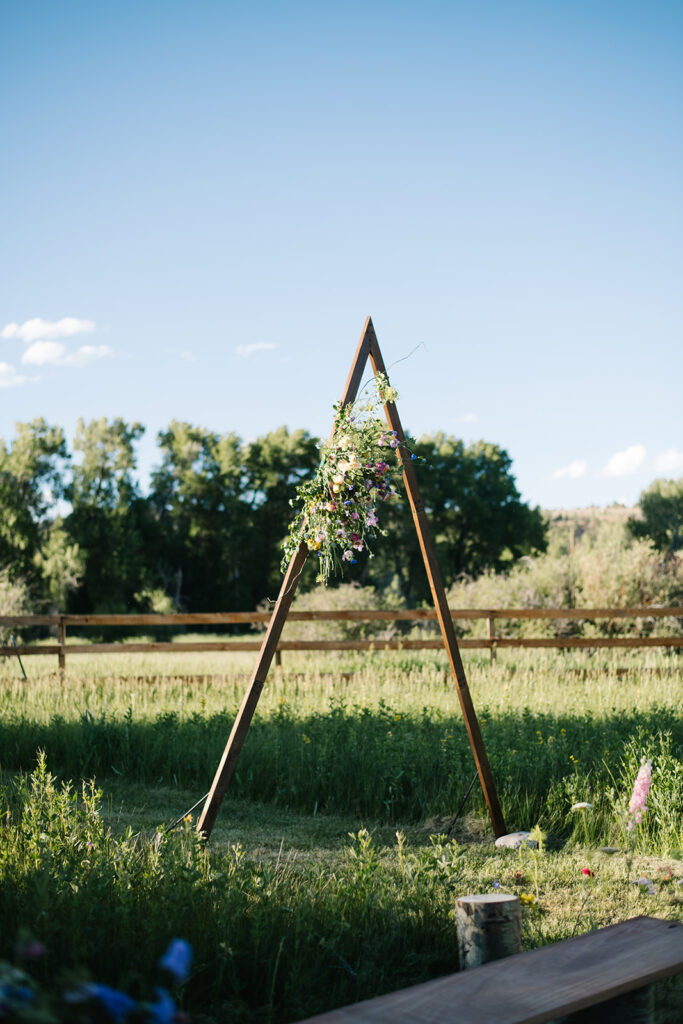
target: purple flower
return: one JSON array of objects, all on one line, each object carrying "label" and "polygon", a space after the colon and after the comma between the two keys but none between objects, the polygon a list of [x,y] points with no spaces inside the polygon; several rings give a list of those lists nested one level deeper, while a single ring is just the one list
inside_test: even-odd
[{"label": "purple flower", "polygon": [[87,995],[96,1000],[105,1008],[115,1022],[124,1021],[127,1014],[137,1006],[136,1002],[127,994],[114,989],[108,986],[95,983],[88,983],[84,988]]},{"label": "purple flower", "polygon": [[378,519],[375,513],[374,509],[371,509],[366,519],[367,526],[375,527],[378,523]]},{"label": "purple flower", "polygon": [[46,950],[44,944],[37,940],[31,940],[25,945],[21,951],[23,957],[28,960],[40,960],[44,955]]},{"label": "purple flower", "polygon": [[171,973],[177,983],[181,984],[187,979],[193,956],[192,949],[188,942],[182,939],[173,939],[170,944],[164,955],[159,962],[160,966]]}]

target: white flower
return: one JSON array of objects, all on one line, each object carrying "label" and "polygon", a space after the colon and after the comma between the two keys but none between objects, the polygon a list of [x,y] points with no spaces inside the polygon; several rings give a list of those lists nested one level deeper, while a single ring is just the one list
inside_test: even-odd
[{"label": "white flower", "polygon": [[592,809],[592,803],[588,802],[579,802],[572,805],[571,811],[583,810],[588,809]]}]

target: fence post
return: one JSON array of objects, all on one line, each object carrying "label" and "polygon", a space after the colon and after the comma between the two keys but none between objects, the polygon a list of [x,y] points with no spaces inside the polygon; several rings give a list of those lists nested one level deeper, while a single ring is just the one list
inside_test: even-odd
[{"label": "fence post", "polygon": [[276,668],[280,668],[282,665],[282,654],[280,650],[276,648],[275,657],[275,664]]},{"label": "fence post", "polygon": [[490,649],[490,654],[491,662],[495,661],[497,655],[495,641],[496,636],[495,627],[495,615],[491,613],[487,619],[488,634],[488,638],[491,642]]},{"label": "fence post", "polygon": [[60,614],[58,617],[57,632],[57,638],[60,649],[58,653],[58,668],[60,676],[64,675],[65,669],[65,654],[66,626],[64,620],[64,616]]}]

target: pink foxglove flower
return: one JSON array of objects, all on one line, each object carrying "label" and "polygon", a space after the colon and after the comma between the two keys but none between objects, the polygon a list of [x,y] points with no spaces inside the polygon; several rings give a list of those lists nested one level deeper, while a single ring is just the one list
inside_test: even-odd
[{"label": "pink foxglove flower", "polygon": [[636,825],[641,823],[643,816],[646,811],[646,804],[651,782],[652,765],[651,761],[643,759],[637,776],[635,782],[629,806],[629,819],[627,825],[627,830],[632,830]]}]

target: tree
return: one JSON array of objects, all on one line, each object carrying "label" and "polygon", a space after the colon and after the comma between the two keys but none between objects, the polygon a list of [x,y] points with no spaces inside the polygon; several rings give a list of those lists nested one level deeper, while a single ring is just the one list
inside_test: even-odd
[{"label": "tree", "polygon": [[640,495],[639,506],[641,514],[640,518],[631,517],[628,521],[628,527],[633,536],[649,538],[660,551],[671,556],[683,546],[683,478],[676,480],[657,479]]},{"label": "tree", "polygon": [[[479,441],[467,446],[460,440],[440,432],[421,439],[413,448],[419,460],[416,465],[420,489],[436,545],[439,562],[447,587],[461,574],[475,576],[487,569],[500,570],[521,556],[546,547],[545,525],[541,511],[522,502],[511,471],[512,461],[508,453],[494,444]],[[411,604],[426,599],[428,588],[414,525],[407,501],[380,511],[392,539],[388,545],[377,545],[376,557],[367,564],[366,578],[384,584],[392,577],[398,578],[402,592]]]},{"label": "tree", "polygon": [[220,434],[173,419],[167,430],[159,432],[158,439],[162,454],[161,465],[153,472],[150,502],[157,522],[160,542],[156,548],[155,573],[177,606],[191,610],[232,610],[249,606],[250,591],[244,557],[244,550],[249,529],[247,508],[242,499],[245,485],[240,438],[235,433]]},{"label": "tree", "polygon": [[[254,605],[264,598],[277,596],[281,583],[280,563],[282,558],[281,547],[293,514],[290,502],[295,497],[297,486],[314,473],[319,461],[318,440],[301,429],[291,432],[285,427],[281,427],[246,445],[244,461],[249,504],[248,517],[251,526],[250,537],[250,563],[253,589],[252,598]],[[313,582],[312,563],[306,578]]]},{"label": "tree", "polygon": [[64,472],[68,457],[62,428],[49,426],[42,417],[29,422],[16,424],[17,435],[10,447],[0,438],[0,569],[5,569],[9,580],[23,580],[37,589],[40,579],[35,560],[48,524],[49,512],[64,493]]},{"label": "tree", "polygon": [[74,611],[111,613],[136,610],[136,595],[148,585],[148,553],[153,540],[153,522],[134,476],[136,465],[134,446],[145,431],[141,423],[128,424],[118,417],[109,422],[103,417],[88,423],[79,418],[74,440],[74,462],[71,483],[65,493],[73,509],[65,520],[64,526],[71,540],[76,543],[82,564],[82,583],[70,602]]},{"label": "tree", "polygon": [[190,610],[233,610],[255,607],[260,600],[279,589],[280,544],[285,535],[291,512],[289,501],[304,474],[312,471],[317,461],[317,442],[302,430],[291,433],[283,427],[245,445],[235,433],[219,434],[175,420],[158,437],[163,456],[160,467],[153,473],[150,499],[163,541],[158,567],[159,574],[176,592],[177,600]]}]

